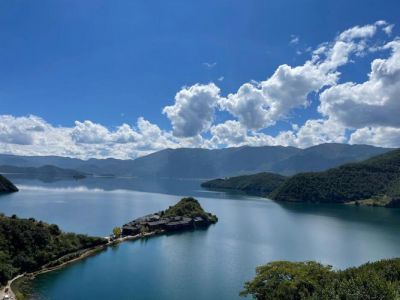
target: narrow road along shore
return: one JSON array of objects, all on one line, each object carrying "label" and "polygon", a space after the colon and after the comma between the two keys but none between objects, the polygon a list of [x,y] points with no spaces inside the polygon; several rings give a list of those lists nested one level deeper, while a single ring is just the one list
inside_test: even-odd
[{"label": "narrow road along shore", "polygon": [[[30,273],[20,274],[8,281],[7,285],[0,290],[0,300],[4,299],[5,295],[8,294],[12,300],[16,300],[15,294],[12,290],[11,286],[14,281],[24,276],[26,276],[32,279],[39,275],[57,270],[62,268],[69,264],[73,263],[88,257],[96,253],[101,250],[105,249],[110,246],[116,245],[125,241],[130,240],[134,240],[138,239],[152,236],[156,235],[156,232],[149,232],[149,233],[134,235],[136,236],[127,236],[118,238],[114,240],[110,240],[105,244],[84,250],[79,256],[64,262],[60,264],[53,267],[44,267],[37,271]],[[8,289],[7,293],[4,290]],[[62,257],[57,260],[63,259]]]},{"label": "narrow road along shore", "polygon": [[[24,276],[24,274],[20,274],[7,282],[7,285],[0,290],[0,299],[3,300],[7,294],[10,298],[9,299],[15,300],[16,298],[15,294],[14,293],[11,288],[11,284],[16,280]],[[5,291],[8,290],[8,292]]]}]

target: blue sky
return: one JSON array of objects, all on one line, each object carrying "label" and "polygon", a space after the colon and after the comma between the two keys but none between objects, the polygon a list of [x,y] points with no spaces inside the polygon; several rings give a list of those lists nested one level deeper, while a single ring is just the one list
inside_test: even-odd
[{"label": "blue sky", "polygon": [[[246,138],[264,134],[273,137],[296,126],[303,126],[307,120],[334,120],[344,127],[345,133],[337,133],[341,138],[324,138],[316,141],[330,141],[351,142],[349,134],[364,129],[364,139],[353,140],[384,146],[400,146],[397,124],[360,121],[357,126],[330,114],[318,112],[320,94],[326,87],[318,87],[315,95],[307,93],[308,105],[295,105],[281,115],[269,118],[262,124],[252,125],[241,119],[243,112],[226,104],[221,110],[213,101],[211,121],[198,120],[198,126],[184,123],[186,129],[178,128],[185,121],[180,117],[185,111],[171,113],[163,112],[164,107],[176,105],[175,95],[184,87],[214,83],[219,89],[217,97],[222,98],[236,92],[244,83],[266,81],[283,63],[293,67],[300,66],[312,58],[312,52],[323,43],[333,43],[340,33],[350,28],[372,24],[380,20],[386,20],[368,41],[370,47],[395,41],[399,31],[400,5],[398,1],[344,0],[327,1],[313,0],[235,1],[97,1],[31,1],[5,0],[0,2],[0,113],[9,124],[11,116],[15,125],[11,129],[3,125],[3,134],[0,133],[0,151],[23,154],[50,154],[40,150],[38,136],[16,136],[14,131],[27,132],[26,122],[42,122],[51,128],[72,129],[89,120],[89,133],[99,136],[114,133],[124,122],[137,132],[140,118],[174,138],[186,138],[183,142],[174,140],[175,145],[188,146],[217,147],[247,144],[286,144],[282,142],[265,138],[256,141]],[[133,152],[105,151],[98,141],[104,141],[109,147],[112,138],[87,138],[78,138],[76,129],[74,134],[68,133],[81,148],[75,152],[55,150],[54,154],[83,157],[94,156],[131,157],[163,148],[159,146],[129,145],[137,150]],[[379,51],[368,51],[350,58],[351,62],[329,71],[342,73],[333,85],[351,81],[359,83],[368,80],[372,60],[379,58],[388,59],[393,48],[388,47]],[[210,140],[215,133],[209,129],[228,120],[242,124],[227,123],[230,130],[245,136],[220,137],[219,142],[200,141],[199,137]],[[377,130],[390,131],[390,142],[377,142]],[[310,146],[313,142],[287,142],[296,146]],[[390,35],[382,31],[392,25]],[[203,101],[201,97],[192,101]]]}]

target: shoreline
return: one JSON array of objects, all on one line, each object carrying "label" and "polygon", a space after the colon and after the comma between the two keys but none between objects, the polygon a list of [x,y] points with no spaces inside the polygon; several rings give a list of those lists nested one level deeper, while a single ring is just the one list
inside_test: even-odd
[{"label": "shoreline", "polygon": [[[68,265],[86,258],[117,244],[130,240],[146,239],[153,236],[166,234],[167,233],[208,226],[217,222],[218,218],[210,213],[205,212],[197,200],[191,197],[183,198],[174,206],[170,206],[167,210],[158,212],[153,214],[138,218],[122,226],[122,228],[116,227],[113,230],[113,234],[102,238],[98,237],[96,243],[86,248],[82,248],[54,259],[45,263],[33,271],[19,274],[10,280],[4,288],[0,290],[0,293],[14,297],[17,296],[21,298],[32,294],[28,280],[32,280],[39,275],[58,270]],[[24,277],[27,279],[17,280]],[[15,280],[17,283],[12,285]],[[4,293],[7,288],[7,294]]]},{"label": "shoreline", "polygon": [[[18,275],[8,281],[6,286],[2,287],[0,290],[0,299],[2,300],[7,293],[10,297],[10,299],[16,300],[16,295],[12,288],[12,284],[17,280],[25,277],[31,280],[35,279],[37,276],[61,269],[65,267],[70,264],[74,263],[89,257],[95,254],[112,246],[117,245],[126,241],[131,240],[137,240],[154,236],[161,234],[166,232],[162,231],[158,232],[154,231],[143,234],[139,234],[132,236],[127,236],[119,238],[114,240],[110,240],[105,244],[81,250],[71,253],[65,255],[61,257],[56,260],[50,262],[45,265],[39,270],[29,273],[18,274]],[[48,266],[55,262],[59,261],[66,257],[71,256],[80,253],[77,257],[74,257],[66,261],[61,263],[54,266]],[[8,292],[6,293],[5,291],[8,287]]]}]

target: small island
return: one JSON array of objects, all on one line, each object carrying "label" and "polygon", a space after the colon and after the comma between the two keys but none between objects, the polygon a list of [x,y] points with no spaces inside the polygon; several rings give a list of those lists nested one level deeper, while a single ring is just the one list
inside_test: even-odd
[{"label": "small island", "polygon": [[203,228],[208,226],[217,222],[218,218],[210,213],[205,212],[197,200],[191,197],[187,197],[182,199],[176,204],[163,211],[141,217],[123,225],[121,232],[122,237],[135,236],[141,234],[160,233],[165,232],[180,231],[190,229]]}]

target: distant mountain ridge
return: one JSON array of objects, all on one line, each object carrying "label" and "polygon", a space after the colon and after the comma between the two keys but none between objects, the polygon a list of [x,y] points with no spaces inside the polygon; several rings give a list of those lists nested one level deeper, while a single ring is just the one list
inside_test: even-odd
[{"label": "distant mountain ridge", "polygon": [[364,145],[332,144],[323,144],[305,149],[301,149],[293,147],[271,146],[252,147],[248,146],[220,149],[182,148],[176,149],[165,149],[134,160],[104,159],[95,159],[83,160],[71,158],[52,156],[21,156],[0,154],[0,165],[6,165],[22,167],[40,167],[46,165],[52,165],[56,167],[72,169],[85,173],[98,175],[111,174],[118,176],[152,177],[206,179],[264,172],[270,172],[288,175],[306,171],[320,171],[349,162],[363,160],[382,153],[392,150],[390,149]]}]

